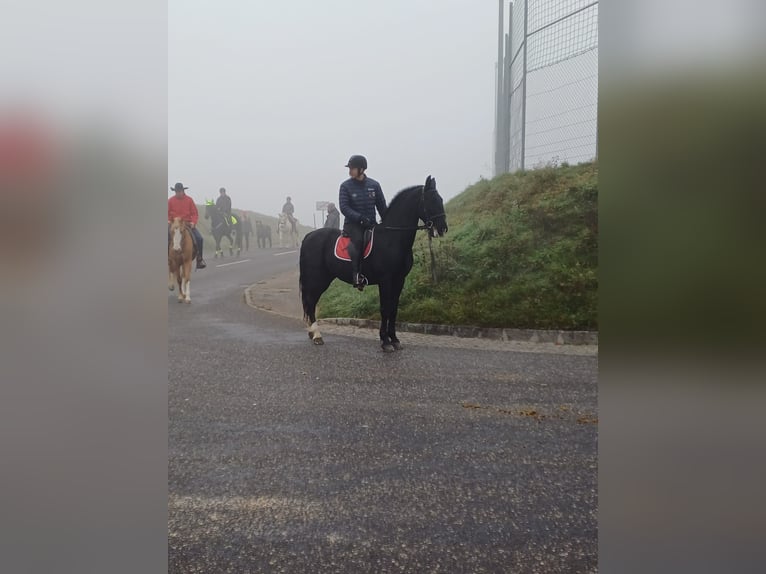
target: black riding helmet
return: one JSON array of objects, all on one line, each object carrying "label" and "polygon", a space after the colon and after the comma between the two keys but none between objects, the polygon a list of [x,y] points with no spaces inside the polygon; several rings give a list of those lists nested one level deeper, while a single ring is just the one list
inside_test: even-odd
[{"label": "black riding helmet", "polygon": [[365,157],[361,155],[352,155],[349,159],[345,167],[354,168],[367,169],[367,161]]}]

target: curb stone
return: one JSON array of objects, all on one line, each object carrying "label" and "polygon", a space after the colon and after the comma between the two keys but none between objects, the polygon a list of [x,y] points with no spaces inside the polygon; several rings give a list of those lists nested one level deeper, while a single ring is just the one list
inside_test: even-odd
[{"label": "curb stone", "polygon": [[[569,345],[598,346],[598,331],[590,331],[542,330],[502,328],[483,328],[471,326],[447,325],[421,323],[397,322],[397,331],[402,332],[441,336],[448,336],[465,339],[485,339],[497,341],[509,341],[533,343],[547,343],[560,346]],[[244,300],[250,307],[292,319],[302,320],[302,313],[298,310],[283,312],[269,304],[259,303],[253,293],[256,288],[269,282],[261,281],[246,288],[244,292]],[[379,320],[352,318],[325,318],[317,320],[320,325],[333,325],[371,329],[378,329],[380,324]],[[283,289],[279,289],[278,292],[285,297],[291,296]]]},{"label": "curb stone", "polygon": [[[598,345],[598,331],[538,330],[533,329],[487,328],[468,326],[401,322],[397,322],[397,331],[444,336],[452,336],[460,338],[483,338],[492,340],[513,341],[519,341],[535,343],[553,343],[559,345]],[[320,324],[332,324],[362,328],[378,329],[381,323],[377,320],[351,318],[324,318],[319,320]]]}]

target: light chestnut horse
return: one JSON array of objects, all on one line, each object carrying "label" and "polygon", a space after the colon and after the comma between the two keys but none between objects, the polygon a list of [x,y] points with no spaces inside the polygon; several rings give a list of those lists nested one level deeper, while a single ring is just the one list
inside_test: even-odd
[{"label": "light chestnut horse", "polygon": [[295,228],[285,212],[283,212],[278,215],[278,223],[277,227],[279,240],[279,247],[300,247],[300,237],[297,228],[297,218]]},{"label": "light chestnut horse", "polygon": [[173,291],[176,281],[179,287],[178,302],[190,303],[190,284],[194,247],[194,241],[190,230],[179,218],[175,218],[170,227],[170,244],[168,248],[169,290]]}]

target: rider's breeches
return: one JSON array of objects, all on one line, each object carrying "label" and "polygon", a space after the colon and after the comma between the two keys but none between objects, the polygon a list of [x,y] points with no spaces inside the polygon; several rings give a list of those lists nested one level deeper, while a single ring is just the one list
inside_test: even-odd
[{"label": "rider's breeches", "polygon": [[201,234],[195,226],[191,231],[197,245],[198,257],[202,258],[203,250],[203,238]]},{"label": "rider's breeches", "polygon": [[344,233],[350,238],[350,243],[348,247],[348,251],[351,259],[352,268],[353,272],[359,272],[361,259],[364,248],[364,229],[360,224],[346,223],[343,229]]}]

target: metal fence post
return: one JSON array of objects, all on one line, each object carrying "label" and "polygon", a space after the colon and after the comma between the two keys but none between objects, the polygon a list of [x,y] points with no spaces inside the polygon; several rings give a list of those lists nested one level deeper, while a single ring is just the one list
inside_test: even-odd
[{"label": "metal fence post", "polygon": [[504,0],[498,0],[499,17],[498,22],[498,53],[496,79],[496,115],[495,128],[496,132],[495,145],[495,175],[502,174],[502,164],[501,160],[503,152],[503,115],[502,111],[503,105],[503,35],[504,17],[503,19]]},{"label": "metal fence post", "polygon": [[526,111],[527,65],[528,39],[528,0],[524,0],[524,24],[523,39],[524,49],[522,79],[523,83],[522,92],[521,134],[521,169],[525,170],[525,148],[526,126]]}]

